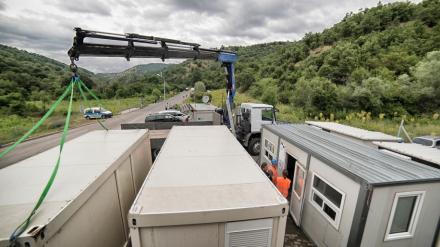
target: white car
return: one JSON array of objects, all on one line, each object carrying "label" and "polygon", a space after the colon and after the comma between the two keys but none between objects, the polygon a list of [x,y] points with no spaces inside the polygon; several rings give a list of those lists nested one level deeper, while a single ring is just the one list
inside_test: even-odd
[{"label": "white car", "polygon": [[182,121],[186,121],[189,116],[185,114],[180,111],[176,110],[166,110],[162,111],[159,111],[158,114],[165,114],[174,116],[178,118]]},{"label": "white car", "polygon": [[187,115],[177,110],[163,110],[165,111],[160,111],[157,113],[162,114],[169,114],[175,116],[182,117],[180,116],[185,116]]},{"label": "white car", "polygon": [[87,119],[97,119],[110,118],[113,116],[112,112],[105,109],[101,107],[91,107],[93,108],[88,108],[84,109],[84,117]]}]

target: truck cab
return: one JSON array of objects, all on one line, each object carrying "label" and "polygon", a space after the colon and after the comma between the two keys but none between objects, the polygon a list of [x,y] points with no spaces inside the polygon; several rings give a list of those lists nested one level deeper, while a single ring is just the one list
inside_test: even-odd
[{"label": "truck cab", "polygon": [[262,125],[275,123],[276,120],[275,115],[275,110],[272,105],[257,103],[242,103],[239,108],[237,112],[236,119],[236,131],[237,139],[247,148],[248,152],[252,155],[258,155],[260,151],[260,147],[261,129]]}]

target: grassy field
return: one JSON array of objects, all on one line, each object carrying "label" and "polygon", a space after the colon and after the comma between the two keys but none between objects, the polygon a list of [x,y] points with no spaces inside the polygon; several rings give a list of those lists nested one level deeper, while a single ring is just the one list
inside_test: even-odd
[{"label": "grassy field", "polygon": [[[25,133],[35,124],[36,124],[41,117],[25,117],[14,115],[9,115],[7,116],[0,116],[0,145],[12,142],[18,139]],[[46,120],[46,121],[32,136],[37,136],[63,129],[66,112],[68,107],[68,102],[65,101],[60,104],[51,117]],[[124,99],[119,99],[101,100],[102,107],[111,111],[112,111],[115,116],[124,110],[141,106],[141,98],[128,98]],[[90,107],[81,101],[74,101],[72,108],[72,114],[70,126],[73,127],[88,123],[92,123],[93,121],[85,119],[80,111],[81,107],[85,108]],[[98,102],[94,100],[89,101],[92,106],[99,106]],[[31,102],[38,106],[42,108],[42,102]],[[150,103],[146,98],[143,103],[143,107]]]},{"label": "grassy field", "polygon": [[[372,116],[371,113],[365,112],[337,113],[310,115],[305,114],[303,110],[289,105],[279,104],[275,107],[278,109],[277,118],[282,121],[294,123],[302,123],[307,120],[324,121],[333,121],[352,126],[374,131],[380,131],[395,136],[397,134],[401,120],[404,119],[405,123],[404,125],[411,138],[423,135],[440,135],[440,112],[429,115],[416,116],[398,115],[388,116],[381,114],[378,116]],[[213,105],[222,106],[225,96],[224,90],[215,90],[211,92]],[[239,93],[237,93],[235,98],[236,106],[244,102],[259,102],[248,95]]]}]

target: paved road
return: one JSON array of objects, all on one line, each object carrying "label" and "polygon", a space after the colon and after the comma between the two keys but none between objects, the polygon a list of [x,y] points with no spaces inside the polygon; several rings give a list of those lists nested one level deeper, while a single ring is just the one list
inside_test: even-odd
[{"label": "paved road", "polygon": [[[0,160],[0,169],[51,148],[60,144],[59,143],[61,133],[55,134],[27,141],[22,143]],[[129,123],[144,122],[145,116],[150,113],[156,112],[165,109],[166,103],[170,106],[181,103],[185,98],[189,96],[189,92],[187,91],[179,94],[163,102],[152,104],[144,108],[118,115],[110,119],[105,120],[105,125],[110,129],[120,129],[120,123]],[[102,128],[98,123],[94,123],[69,130],[67,139],[70,140],[82,135],[90,131],[102,129]]]}]

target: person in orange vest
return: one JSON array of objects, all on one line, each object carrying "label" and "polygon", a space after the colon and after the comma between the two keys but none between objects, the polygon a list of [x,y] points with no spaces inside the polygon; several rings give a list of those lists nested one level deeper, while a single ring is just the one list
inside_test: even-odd
[{"label": "person in orange vest", "polygon": [[282,176],[276,178],[277,182],[276,181],[276,186],[282,195],[286,198],[288,197],[289,191],[291,185],[291,181],[288,177],[287,178],[288,174],[287,170],[283,170],[283,176]]},{"label": "person in orange vest", "polygon": [[278,163],[276,159],[273,159],[271,162],[272,165],[269,166],[269,168],[272,172],[272,182],[273,182],[275,186],[277,182],[278,173],[278,169],[277,167]]},{"label": "person in orange vest", "polygon": [[263,162],[261,166],[261,168],[265,174],[269,179],[270,180],[272,181],[273,175],[271,170],[266,162]]}]

